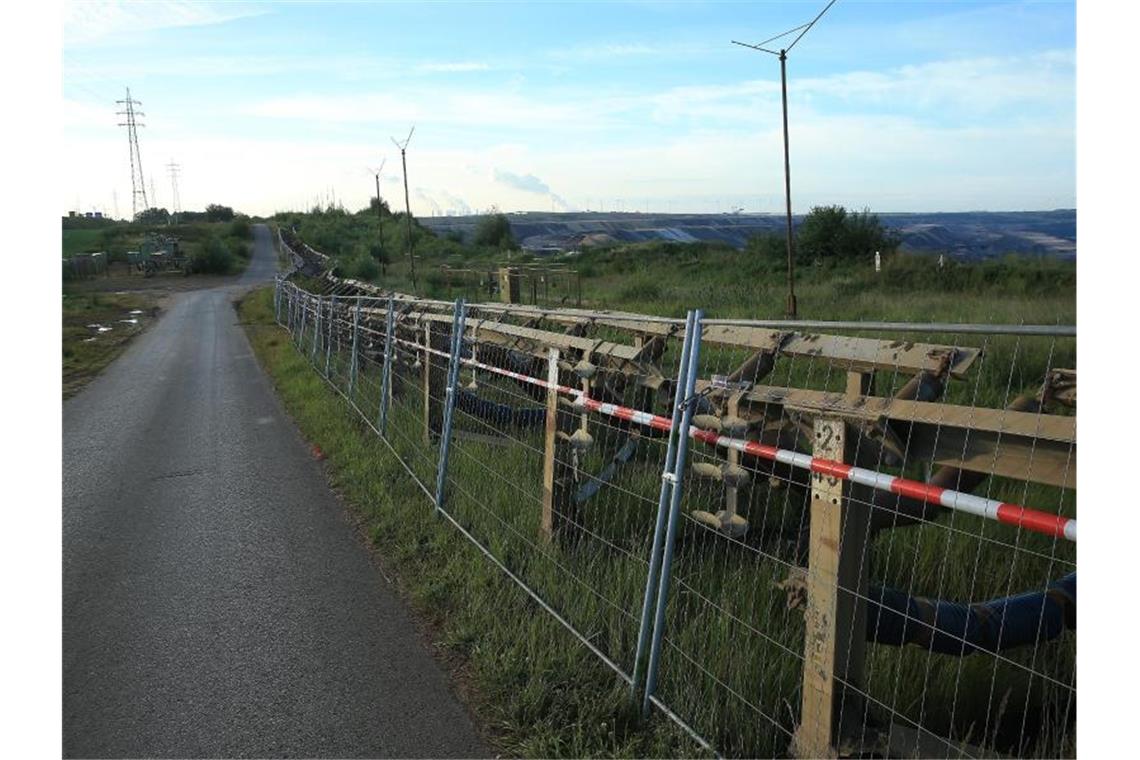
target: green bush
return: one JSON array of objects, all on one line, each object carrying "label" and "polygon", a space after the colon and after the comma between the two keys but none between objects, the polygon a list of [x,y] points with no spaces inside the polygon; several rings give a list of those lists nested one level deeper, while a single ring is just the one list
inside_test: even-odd
[{"label": "green bush", "polygon": [[512,233],[509,221],[504,214],[493,214],[481,218],[476,227],[473,239],[474,245],[494,247],[501,249],[514,249],[518,247]]},{"label": "green bush", "polygon": [[191,270],[196,273],[204,273],[223,274],[228,273],[234,264],[235,258],[230,248],[219,238],[211,236],[191,255]]},{"label": "green bush", "polygon": [[230,225],[229,232],[230,236],[244,239],[250,237],[251,229],[249,218],[243,215],[236,217]]},{"label": "green bush", "polygon": [[248,260],[251,255],[250,245],[244,240],[230,237],[228,241],[230,251],[234,257]]},{"label": "green bush", "polygon": [[377,261],[367,254],[359,254],[353,262],[352,266],[353,276],[358,279],[368,282],[374,281],[379,274],[379,267]]}]

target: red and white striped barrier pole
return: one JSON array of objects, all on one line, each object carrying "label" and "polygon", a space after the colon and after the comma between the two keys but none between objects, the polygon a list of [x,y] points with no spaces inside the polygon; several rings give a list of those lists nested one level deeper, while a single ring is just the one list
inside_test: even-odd
[{"label": "red and white striped barrier pole", "polygon": [[[696,428],[690,428],[690,437],[713,446],[733,449],[749,455],[834,477],[871,488],[930,503],[1039,533],[1075,542],[1077,538],[1077,521],[1073,519],[1030,508],[940,487],[794,451],[782,449],[750,440],[732,438]],[[557,384],[469,359],[460,359],[463,363],[506,377],[573,396],[577,405],[591,411],[668,432],[672,428],[671,419],[650,413],[589,398],[582,390]],[[396,339],[421,351],[424,347],[406,340]],[[447,357],[447,352],[429,348],[431,353]]]}]

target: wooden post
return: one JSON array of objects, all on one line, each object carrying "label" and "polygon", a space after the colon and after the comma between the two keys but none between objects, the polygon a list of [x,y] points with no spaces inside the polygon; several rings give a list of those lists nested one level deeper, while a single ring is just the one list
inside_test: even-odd
[{"label": "wooden post", "polygon": [[430,321],[424,323],[424,349],[422,363],[422,379],[424,403],[424,440],[429,444],[433,442],[441,428],[441,400],[440,395],[443,390],[443,383],[440,376],[442,370],[437,366],[439,362],[433,362],[434,358],[429,349],[433,348],[433,337]]},{"label": "wooden post", "polygon": [[[841,722],[844,716],[862,718],[862,708],[858,690],[862,689],[866,622],[866,543],[868,539],[869,507],[845,499],[845,481],[820,473],[812,473],[812,484],[809,565],[807,579],[807,607],[805,615],[805,654],[801,720],[793,744],[793,752],[800,757],[835,757],[841,734]],[[845,423],[839,418],[817,417],[814,426],[814,456],[842,462],[848,461],[851,447]]]},{"label": "wooden post", "polygon": [[500,294],[500,302],[508,304],[516,304],[521,302],[520,290],[519,275],[517,269],[510,267],[501,267],[499,270]]},{"label": "wooden post", "polygon": [[875,373],[872,371],[867,372],[851,370],[846,373],[846,395],[854,397],[859,397],[872,395],[874,388]]},{"label": "wooden post", "polygon": [[[541,533],[546,540],[552,539],[556,525],[555,480],[557,437],[558,392],[551,386],[547,390],[546,407],[544,460],[543,475],[543,495]],[[548,381],[552,386],[558,384],[558,372],[559,350],[555,348],[549,348]]]},{"label": "wooden post", "polygon": [[[738,493],[739,489],[736,487],[726,487],[725,492],[725,509],[731,515],[736,515],[738,506]],[[726,409],[728,415],[735,417],[739,415],[739,402],[744,394],[738,392],[731,395],[727,402]],[[734,466],[739,465],[740,457],[740,452],[734,448],[729,448],[727,452],[727,462],[729,466]]]}]

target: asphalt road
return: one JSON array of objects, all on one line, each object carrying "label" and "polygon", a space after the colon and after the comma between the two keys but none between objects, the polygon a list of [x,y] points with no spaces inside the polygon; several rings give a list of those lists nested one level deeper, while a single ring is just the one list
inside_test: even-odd
[{"label": "asphalt road", "polygon": [[[380,576],[296,428],[286,416],[254,357],[231,304],[235,287],[180,293],[164,316],[99,377],[63,406],[63,747],[65,756],[236,757],[484,756],[488,753],[446,675],[424,646],[401,602]],[[240,285],[269,280],[276,269],[268,229],[255,226],[255,255]]]}]

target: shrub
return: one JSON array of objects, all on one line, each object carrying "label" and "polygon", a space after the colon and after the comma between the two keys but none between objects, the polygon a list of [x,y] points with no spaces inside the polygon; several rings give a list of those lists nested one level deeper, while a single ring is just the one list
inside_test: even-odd
[{"label": "shrub", "polygon": [[503,249],[517,249],[517,244],[512,234],[509,221],[504,214],[493,214],[481,218],[476,227],[473,239],[474,244],[480,246],[488,246]]},{"label": "shrub", "polygon": [[243,215],[234,218],[229,228],[229,234],[231,237],[244,238],[250,237],[251,229],[249,218]]},{"label": "shrub", "polygon": [[250,246],[243,239],[233,238],[229,238],[228,244],[231,254],[235,257],[243,259],[249,259],[251,254]]},{"label": "shrub", "polygon": [[205,213],[206,221],[211,222],[228,222],[233,220],[235,215],[233,208],[217,204],[211,204],[206,207]]},{"label": "shrub", "polygon": [[355,278],[368,282],[372,281],[379,275],[379,266],[374,258],[366,254],[361,254],[356,257],[352,264],[352,270]]},{"label": "shrub", "polygon": [[224,244],[218,237],[210,236],[191,256],[191,270],[196,273],[207,273],[224,274],[229,272],[234,262],[234,256],[229,247]]}]

